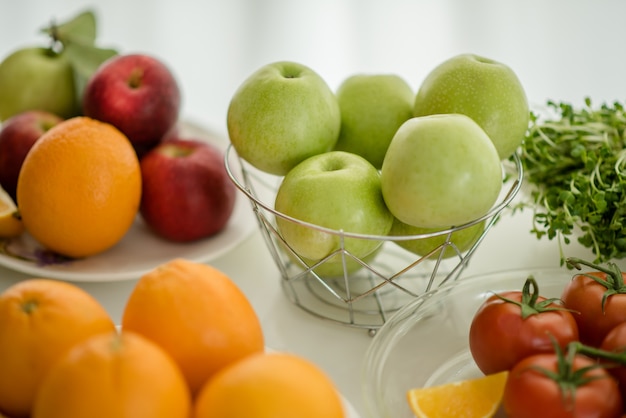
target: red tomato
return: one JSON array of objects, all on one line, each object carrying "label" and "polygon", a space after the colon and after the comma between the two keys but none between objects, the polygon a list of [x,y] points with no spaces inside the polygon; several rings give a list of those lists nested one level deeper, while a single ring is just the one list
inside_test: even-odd
[{"label": "red tomato", "polygon": [[[563,350],[570,342],[578,340],[579,335],[576,323],[572,314],[554,301],[538,295],[537,283],[529,277],[522,291],[510,291],[489,297],[477,311],[470,326],[469,337],[469,347],[473,358],[480,370],[487,375],[510,369],[523,358],[533,354],[553,352],[555,341]],[[526,311],[531,311],[530,315],[526,316]]]},{"label": "red tomato", "polygon": [[576,265],[580,263],[590,266],[599,270],[575,275],[565,288],[561,298],[565,307],[576,312],[574,316],[578,326],[581,343],[598,347],[609,331],[620,323],[626,321],[626,295],[624,285],[624,280],[626,273],[621,273],[614,264],[608,269],[577,259],[568,259],[568,263]]},{"label": "red tomato", "polygon": [[[544,373],[542,369],[558,374],[562,382],[575,382],[575,375],[559,372],[559,362],[557,353],[533,355],[522,360],[510,371],[504,391],[502,404],[508,418],[617,418],[622,416],[622,401],[616,380],[604,369],[599,367],[593,367],[582,374],[583,380],[572,387],[572,393],[563,393],[558,381]],[[572,372],[598,364],[594,360],[582,355],[576,355],[568,365]]]},{"label": "red tomato", "polygon": [[[611,330],[607,334],[600,346],[600,349],[613,353],[621,353],[626,361],[626,322],[622,322]],[[615,364],[615,367],[608,368],[607,371],[617,379],[622,395],[623,399],[626,399],[626,364],[619,365]]]}]

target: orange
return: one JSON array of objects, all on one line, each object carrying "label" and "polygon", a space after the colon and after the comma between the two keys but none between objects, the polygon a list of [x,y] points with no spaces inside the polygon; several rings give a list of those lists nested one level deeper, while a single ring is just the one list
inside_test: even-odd
[{"label": "orange", "polygon": [[77,344],[53,366],[41,386],[35,402],[32,418],[138,418],[188,418],[191,410],[191,397],[183,376],[174,361],[157,345],[138,335],[123,331],[120,335],[115,332],[97,335]]},{"label": "orange", "polygon": [[346,416],[341,398],[334,384],[326,374],[313,363],[306,359],[293,354],[273,352],[249,356],[223,369],[207,382],[194,403],[194,418],[237,418],[244,417],[267,418],[340,418]]},{"label": "orange", "polygon": [[130,228],[137,214],[141,196],[141,176],[138,158],[128,138],[112,125],[84,117],[76,117],[61,122],[41,136],[28,153],[24,161],[18,178],[17,191],[17,204],[26,230],[42,245],[59,254],[75,258],[85,257],[102,252],[116,244]]},{"label": "orange", "polygon": [[407,392],[407,396],[411,409],[417,418],[488,418],[494,416],[500,405],[509,371],[505,371],[497,373],[461,381],[448,383],[436,386],[412,389]]},{"label": "orange", "polygon": [[122,318],[122,329],[139,333],[159,344],[171,355],[180,367],[194,396],[208,378],[221,368],[241,358],[264,350],[264,338],[259,319],[247,297],[228,276],[211,266],[182,259],[175,259],[161,265],[143,276],[137,282],[126,303]]},{"label": "orange", "polygon": [[15,203],[9,194],[0,186],[0,238],[10,238],[18,236],[23,232],[24,228]]},{"label": "orange", "polygon": [[21,417],[29,415],[36,391],[45,375],[53,363],[69,348],[92,335],[116,330],[111,318],[99,302],[79,287],[65,282],[46,279],[29,279],[13,285],[5,290],[0,296],[0,411],[10,416]]}]

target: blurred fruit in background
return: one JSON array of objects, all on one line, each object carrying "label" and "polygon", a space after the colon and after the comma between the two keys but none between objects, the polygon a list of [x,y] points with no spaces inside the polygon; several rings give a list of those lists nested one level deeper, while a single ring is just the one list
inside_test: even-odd
[{"label": "blurred fruit in background", "polygon": [[191,395],[180,370],[170,356],[158,345],[135,333],[122,331],[119,335],[116,331],[93,336],[78,343],[57,360],[40,386],[33,410],[33,418],[65,418],[104,417],[131,418],[142,416],[154,418],[188,418],[191,410]]},{"label": "blurred fruit in background", "polygon": [[0,127],[0,185],[12,198],[15,202],[16,198],[17,181],[21,167],[26,156],[34,144],[43,134],[63,120],[62,118],[50,112],[38,110],[29,110],[13,116],[4,122]]},{"label": "blurred fruit in background", "polygon": [[15,202],[7,192],[0,187],[0,238],[10,238],[20,236],[24,230],[24,227]]},{"label": "blurred fruit in background", "polygon": [[0,122],[28,110],[39,110],[51,112],[65,119],[80,114],[82,92],[85,82],[102,62],[116,54],[116,50],[96,47],[96,17],[92,11],[86,10],[60,25],[53,22],[41,31],[49,37],[47,45],[32,45],[19,48],[4,58],[0,64]]},{"label": "blurred fruit in background", "polygon": [[190,242],[215,235],[225,227],[234,209],[236,198],[236,188],[226,172],[223,153],[216,147],[200,140],[188,139],[178,136],[172,136],[152,150],[141,159],[142,185],[142,195],[140,212],[147,225],[157,234],[169,240],[179,242]]},{"label": "blurred fruit in background", "polygon": [[83,110],[85,115],[114,125],[128,137],[140,157],[157,145],[174,126],[178,120],[181,103],[181,94],[179,86],[172,73],[163,62],[154,57],[143,54],[117,55],[101,65],[88,81],[83,98]]},{"label": "blurred fruit in background", "polygon": [[343,418],[347,416],[337,389],[326,373],[313,363],[302,357],[287,353],[268,352],[251,355],[222,369],[204,386],[195,403],[193,418],[210,418],[214,417],[227,418],[252,417],[293,418]]},{"label": "blurred fruit in background", "polygon": [[0,411],[10,416],[21,417],[30,416],[36,394],[44,377],[52,366],[65,351],[75,344],[90,336],[104,332],[115,332],[115,325],[102,305],[89,294],[75,285],[60,281],[45,279],[28,279],[11,286],[0,295],[0,317],[2,321],[0,328],[0,404]]}]

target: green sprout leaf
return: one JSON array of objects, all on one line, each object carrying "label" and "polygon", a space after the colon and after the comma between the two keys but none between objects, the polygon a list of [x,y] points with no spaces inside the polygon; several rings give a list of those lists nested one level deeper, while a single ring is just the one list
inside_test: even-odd
[{"label": "green sprout leaf", "polygon": [[547,106],[554,118],[542,118],[534,112],[523,144],[521,156],[526,179],[532,187],[533,227],[531,231],[539,238],[558,239],[561,250],[561,264],[565,259],[561,244],[570,242],[569,237],[576,231],[582,233],[576,238],[579,243],[594,252],[596,263],[626,257],[626,228],[623,220],[626,216],[626,151],[625,147],[626,129],[626,114],[623,104],[617,102],[594,107],[590,99],[586,97],[584,106],[578,110],[568,103],[548,101]]}]

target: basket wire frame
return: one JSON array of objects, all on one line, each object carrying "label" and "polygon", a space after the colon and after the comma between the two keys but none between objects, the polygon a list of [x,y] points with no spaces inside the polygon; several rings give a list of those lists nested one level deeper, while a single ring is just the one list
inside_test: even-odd
[{"label": "basket wire frame", "polygon": [[[368,330],[371,336],[386,322],[390,315],[415,298],[428,291],[449,281],[457,280],[473,254],[496,222],[502,210],[509,205],[520,189],[523,177],[523,169],[519,156],[514,153],[505,186],[497,203],[483,216],[463,225],[431,233],[411,236],[387,236],[367,235],[329,229],[293,218],[277,211],[273,207],[275,195],[282,177],[261,172],[239,157],[230,143],[225,154],[225,165],[229,176],[237,188],[247,196],[266,245],[281,275],[281,287],[290,301],[307,312],[319,318]],[[276,224],[277,216],[302,226],[338,236],[339,248],[323,259],[311,264],[302,259],[283,238]],[[353,238],[378,241],[382,243],[371,261],[357,257],[345,247],[345,238]],[[469,249],[461,252],[451,240],[452,233],[484,221],[486,226]],[[445,235],[445,241],[421,257],[401,248],[396,241],[426,239]],[[316,271],[326,263],[336,263],[338,258],[341,264],[341,273],[337,276],[325,276]],[[454,256],[445,258],[443,254],[454,250]]]}]

